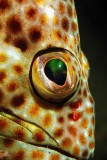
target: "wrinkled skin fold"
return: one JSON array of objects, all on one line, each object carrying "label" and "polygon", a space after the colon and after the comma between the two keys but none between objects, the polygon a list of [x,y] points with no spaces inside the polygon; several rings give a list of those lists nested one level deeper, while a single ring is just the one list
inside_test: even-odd
[{"label": "wrinkled skin fold", "polygon": [[77,18],[74,2],[74,0],[1,0],[0,3],[0,159],[11,160],[65,160],[87,160],[93,158],[95,145],[95,114],[94,101],[90,92],[88,84],[89,71],[90,69],[88,61],[81,49]]}]

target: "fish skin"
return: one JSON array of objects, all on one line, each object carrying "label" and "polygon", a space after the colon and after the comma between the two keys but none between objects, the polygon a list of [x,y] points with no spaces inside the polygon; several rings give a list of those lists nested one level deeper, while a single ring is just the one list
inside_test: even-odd
[{"label": "fish skin", "polygon": [[[93,157],[95,145],[95,106],[94,101],[89,90],[88,81],[90,67],[87,59],[81,48],[77,17],[74,2],[73,0],[4,0],[0,0],[0,153],[1,159],[14,160],[20,159],[23,160],[31,160],[35,159],[44,160],[65,160],[88,159]],[[65,86],[59,86],[51,82],[45,77],[44,73],[40,67],[43,67],[47,60],[47,56],[49,60],[54,57],[61,58],[66,64],[68,68],[67,80]],[[40,75],[37,75],[39,70]],[[36,67],[37,69],[35,74]],[[70,88],[70,90],[66,89]]]}]

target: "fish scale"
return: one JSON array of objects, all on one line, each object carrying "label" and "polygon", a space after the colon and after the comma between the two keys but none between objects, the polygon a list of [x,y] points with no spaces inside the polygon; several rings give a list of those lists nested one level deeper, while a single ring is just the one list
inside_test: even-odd
[{"label": "fish scale", "polygon": [[[95,126],[95,114],[94,101],[89,90],[88,83],[88,79],[90,67],[87,59],[81,49],[77,18],[74,2],[73,0],[64,1],[64,0],[11,0],[1,0],[0,3],[0,158],[10,160],[31,160],[35,159],[44,160],[69,160],[88,159],[93,157],[95,145],[95,138],[94,134]],[[54,59],[54,63],[61,62],[66,68],[66,72],[63,84],[54,83],[59,81],[58,71],[62,77],[62,70],[58,69],[56,64],[57,73],[53,66],[49,65],[48,69],[53,70],[57,76],[56,80],[54,82],[46,69],[46,65]]]}]

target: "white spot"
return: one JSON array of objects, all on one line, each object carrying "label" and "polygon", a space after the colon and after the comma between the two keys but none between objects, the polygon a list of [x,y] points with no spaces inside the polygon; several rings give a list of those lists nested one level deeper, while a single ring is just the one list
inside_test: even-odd
[{"label": "white spot", "polygon": [[54,12],[54,9],[48,6],[45,7],[45,12],[49,18],[53,18],[54,14],[55,10]]}]

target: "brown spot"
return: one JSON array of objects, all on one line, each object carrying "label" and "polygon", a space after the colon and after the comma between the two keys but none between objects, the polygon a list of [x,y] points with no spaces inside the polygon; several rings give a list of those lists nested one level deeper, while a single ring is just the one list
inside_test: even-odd
[{"label": "brown spot", "polygon": [[50,160],[60,160],[60,156],[57,154],[53,154],[50,156]]},{"label": "brown spot", "polygon": [[92,149],[94,149],[95,145],[95,143],[94,142],[90,142],[89,144],[89,148]]},{"label": "brown spot", "polygon": [[6,147],[12,147],[13,143],[14,145],[14,140],[7,138],[5,138],[3,142]]},{"label": "brown spot", "polygon": [[62,28],[66,31],[68,31],[69,27],[69,22],[67,18],[68,17],[64,17],[62,20],[62,24],[61,22]]},{"label": "brown spot", "polygon": [[18,128],[18,129],[14,131],[14,135],[13,136],[17,139],[23,141],[24,141],[25,137],[25,133],[24,132],[21,128]]},{"label": "brown spot", "polygon": [[79,120],[80,116],[81,118],[81,113],[79,112],[76,112],[68,114],[69,121],[70,120],[76,121]]},{"label": "brown spot", "polygon": [[84,118],[83,120],[82,118],[81,124],[80,124],[82,128],[86,129],[88,126],[89,122],[88,118]]},{"label": "brown spot", "polygon": [[71,26],[71,30],[74,32],[78,31],[77,30],[77,26],[76,22],[72,22]]},{"label": "brown spot", "polygon": [[85,146],[87,141],[86,142],[86,138],[84,134],[80,134],[79,136],[79,140],[80,144]]},{"label": "brown spot", "polygon": [[72,144],[72,140],[69,138],[65,138],[62,142],[62,146],[66,148],[70,148]]},{"label": "brown spot", "polygon": [[5,71],[0,71],[0,83],[2,83],[5,79],[7,77]]},{"label": "brown spot", "polygon": [[26,16],[29,20],[33,20],[37,18],[38,10],[35,8],[31,6],[28,8],[27,8],[26,12]]},{"label": "brown spot", "polygon": [[18,65],[14,65],[13,67],[15,72],[18,74],[22,74],[23,73],[23,69],[22,66]]},{"label": "brown spot", "polygon": [[71,125],[69,126],[68,127],[68,131],[70,132],[71,136],[72,136],[76,137],[77,135],[77,130],[75,126]]},{"label": "brown spot", "polygon": [[21,151],[16,152],[13,157],[13,160],[24,160],[25,156],[25,154],[23,150],[19,150]]},{"label": "brown spot", "polygon": [[6,120],[4,119],[0,119],[0,131],[1,131],[7,128],[8,126],[8,124]]},{"label": "brown spot", "polygon": [[10,8],[10,4],[8,0],[0,0],[0,13],[4,12],[5,10]]},{"label": "brown spot", "polygon": [[0,88],[0,104],[4,98],[4,94]]},{"label": "brown spot", "polygon": [[73,0],[70,0],[71,4],[73,3]]},{"label": "brown spot", "polygon": [[88,90],[84,89],[83,94],[86,98],[87,96],[87,91]]},{"label": "brown spot", "polygon": [[62,116],[58,117],[58,122],[61,124],[65,123],[64,122],[64,118],[65,117]]},{"label": "brown spot", "polygon": [[18,95],[17,95],[13,97],[11,102],[13,107],[18,107],[22,106],[25,102],[25,96],[22,94]]},{"label": "brown spot", "polygon": [[34,137],[37,142],[44,142],[45,141],[45,137],[44,132],[40,131],[39,131],[35,133],[35,137]]},{"label": "brown spot", "polygon": [[44,154],[43,152],[38,150],[33,150],[35,151],[32,151],[31,155],[32,159],[39,159],[37,160],[42,159],[43,159],[45,155]]},{"label": "brown spot", "polygon": [[17,34],[21,32],[22,30],[21,22],[20,21],[18,17],[17,16],[13,16],[9,18],[8,18],[6,26],[7,26],[7,30],[9,34]]},{"label": "brown spot", "polygon": [[15,82],[11,82],[7,85],[7,89],[10,93],[11,92],[15,91],[18,87],[18,86]]},{"label": "brown spot", "polygon": [[72,6],[69,4],[68,3],[67,10],[69,17],[72,17],[73,14],[72,10]]},{"label": "brown spot", "polygon": [[26,39],[21,37],[22,38],[19,38],[15,39],[13,43],[15,47],[20,48],[22,52],[25,52],[28,48],[28,43]]},{"label": "brown spot", "polygon": [[82,155],[84,158],[88,156],[88,150],[87,149],[83,151]]},{"label": "brown spot", "polygon": [[75,102],[70,104],[70,108],[74,110],[75,110],[79,109],[80,105],[81,107],[82,101],[80,98],[79,100]]},{"label": "brown spot", "polygon": [[62,128],[57,128],[56,130],[55,128],[54,135],[56,137],[62,137],[62,136],[64,132]]},{"label": "brown spot", "polygon": [[34,105],[32,106],[30,106],[28,112],[28,114],[32,117],[38,116],[40,112],[40,108],[38,106]]},{"label": "brown spot", "polygon": [[47,15],[45,14],[41,14],[39,21],[40,21],[41,25],[46,25],[48,21]]},{"label": "brown spot", "polygon": [[78,156],[80,153],[80,147],[76,144],[74,147],[73,154],[74,152],[74,155]]},{"label": "brown spot", "polygon": [[43,121],[43,126],[48,127],[50,127],[52,124],[52,115],[48,113],[45,115],[44,115],[43,119],[42,123]]},{"label": "brown spot", "polygon": [[42,33],[40,29],[38,28],[31,28],[29,33],[29,37],[32,42],[38,42],[42,37]]},{"label": "brown spot", "polygon": [[62,14],[65,12],[65,6],[63,2],[59,2],[58,7],[58,11],[61,15]]}]

